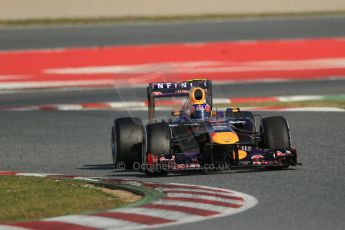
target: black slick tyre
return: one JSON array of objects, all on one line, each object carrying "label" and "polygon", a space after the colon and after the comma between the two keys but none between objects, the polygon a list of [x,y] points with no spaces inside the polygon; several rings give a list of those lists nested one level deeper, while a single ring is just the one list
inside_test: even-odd
[{"label": "black slick tyre", "polygon": [[170,149],[171,133],[168,124],[169,123],[155,123],[147,125],[147,131],[146,129],[147,136],[146,141],[147,139],[147,153],[151,153],[161,155],[169,154],[170,153]]},{"label": "black slick tyre", "polygon": [[[263,119],[261,129],[263,142],[262,143],[262,147],[266,149],[283,149],[290,148],[291,146],[291,142],[289,129],[288,124],[285,118],[281,116],[275,116],[271,117],[268,117]],[[273,170],[278,169],[285,169],[289,167],[290,163],[287,163],[281,166],[271,166],[265,168],[267,169]]]},{"label": "black slick tyre", "polygon": [[[146,130],[146,150],[147,154],[154,154],[160,156],[168,154],[171,152],[171,132],[168,123],[163,122],[161,123],[156,123],[148,124]],[[146,175],[153,176],[155,176],[166,175],[168,171],[162,168],[159,168],[153,171],[149,170],[145,171]]]},{"label": "black slick tyre", "polygon": [[140,118],[135,118],[125,117],[123,118],[118,118],[114,120],[114,124],[112,128],[111,137],[111,142],[113,162],[115,167],[119,167],[123,168],[124,164],[127,169],[132,168],[134,163],[137,162],[142,163],[142,155],[144,135],[144,131],[142,122]]},{"label": "black slick tyre", "polygon": [[279,149],[290,148],[291,146],[290,134],[288,124],[285,118],[281,116],[275,116],[271,117],[263,118],[262,122],[262,126],[263,148],[270,149]]}]

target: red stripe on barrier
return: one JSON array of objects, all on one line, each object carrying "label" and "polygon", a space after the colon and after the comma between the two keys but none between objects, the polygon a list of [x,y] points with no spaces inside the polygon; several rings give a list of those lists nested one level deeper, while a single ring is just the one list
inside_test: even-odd
[{"label": "red stripe on barrier", "polygon": [[147,215],[130,213],[116,212],[103,212],[105,213],[100,213],[94,214],[94,216],[98,216],[111,218],[123,220],[132,222],[140,224],[150,225],[163,224],[167,223],[176,222],[176,220],[172,220],[163,218],[156,217]]},{"label": "red stripe on barrier", "polygon": [[156,204],[148,204],[140,207],[144,208],[159,209],[174,211],[182,212],[195,215],[204,216],[212,216],[220,213],[218,212],[207,210],[196,208],[187,207],[183,206],[174,205]]},{"label": "red stripe on barrier", "polygon": [[178,197],[163,197],[162,200],[175,201],[191,202],[198,203],[208,204],[216,206],[220,206],[232,208],[239,208],[243,205],[239,204],[228,203],[224,202],[211,200],[196,198]]},{"label": "red stripe on barrier", "polygon": [[27,228],[35,230],[56,230],[60,229],[67,230],[94,230],[97,228],[93,228],[79,225],[75,224],[68,223],[56,221],[31,221],[33,222],[29,222],[17,223],[12,225],[8,225],[11,226]]},{"label": "red stripe on barrier", "polygon": [[241,197],[233,196],[218,194],[207,192],[192,191],[174,190],[168,190],[170,191],[165,191],[165,193],[172,193],[189,194],[202,195],[216,197],[226,199],[242,201],[245,200]]}]

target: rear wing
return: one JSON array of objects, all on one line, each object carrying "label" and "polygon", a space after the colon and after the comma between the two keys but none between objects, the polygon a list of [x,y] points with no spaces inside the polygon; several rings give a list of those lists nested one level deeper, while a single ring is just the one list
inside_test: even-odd
[{"label": "rear wing", "polygon": [[154,118],[155,108],[155,98],[172,97],[189,96],[189,90],[194,87],[199,87],[205,90],[207,103],[212,107],[213,106],[212,97],[212,81],[205,79],[194,79],[190,80],[181,82],[158,82],[150,83],[147,89],[148,113],[148,118],[150,122]]}]

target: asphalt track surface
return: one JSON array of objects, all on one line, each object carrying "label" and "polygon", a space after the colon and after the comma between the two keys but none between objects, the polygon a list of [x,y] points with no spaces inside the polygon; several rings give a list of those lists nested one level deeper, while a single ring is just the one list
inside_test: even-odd
[{"label": "asphalt track surface", "polygon": [[[188,173],[184,174],[174,174],[161,178],[147,178],[137,171],[117,171],[111,165],[110,142],[110,129],[114,118],[128,115],[146,118],[146,113],[140,112],[84,111],[80,112],[42,111],[18,112],[0,111],[0,169],[28,172],[39,172],[73,174],[92,176],[107,176],[117,178],[128,178],[161,182],[186,183],[228,188],[249,194],[257,198],[259,202],[257,206],[245,212],[229,217],[178,226],[167,227],[163,229],[278,229],[343,229],[345,225],[345,182],[344,178],[345,146],[345,117],[343,113],[333,112],[281,112],[259,113],[264,116],[281,114],[285,116],[289,122],[294,143],[297,147],[300,158],[301,166],[282,171],[243,170],[203,174]],[[216,40],[251,39],[266,38],[341,36],[345,34],[345,18],[327,18],[321,19],[265,20],[251,23],[265,25],[265,28],[279,28],[289,24],[290,31],[282,33],[283,29],[262,31],[258,28],[256,33],[242,25],[249,25],[251,21],[215,22],[211,28],[218,27],[218,33],[213,35]],[[39,104],[111,101],[143,98],[146,92],[142,89],[120,90],[89,90],[65,92],[30,92],[14,94],[0,94],[0,105],[28,105]],[[345,92],[344,80],[333,81],[307,81],[283,83],[226,85],[218,88],[217,92],[218,96],[265,96],[307,94],[333,94]],[[68,44],[68,34],[62,34],[60,30],[73,30],[73,28],[58,28],[56,33],[60,35],[52,39],[46,29],[34,29],[34,32],[47,34],[38,36],[30,30],[23,30],[30,36],[37,36],[34,41],[23,44],[12,37],[12,43],[2,43],[4,30],[0,31],[0,44],[8,49],[21,48],[54,47],[81,45],[106,45],[106,41],[98,40],[98,35],[87,37],[90,29],[74,28],[81,33],[78,38]],[[181,27],[191,27],[187,31],[167,40],[168,35],[161,35],[150,32],[148,24],[144,26],[147,30],[141,30],[142,36],[127,43],[136,43],[137,39],[143,42],[164,42],[195,41],[202,40],[197,36],[193,37],[189,31],[207,23],[193,24],[182,24]],[[227,37],[228,29],[231,25],[247,36]],[[125,26],[127,33],[138,33],[137,28],[144,25]],[[301,26],[306,22],[310,23],[310,32]],[[124,39],[128,34],[117,35]],[[329,25],[320,30],[319,25]],[[156,25],[152,28],[165,27],[162,25]],[[230,34],[237,34],[235,28]],[[169,25],[178,27],[177,23]],[[223,25],[223,33],[220,32]],[[113,44],[119,44],[115,40]],[[131,27],[135,28],[130,32]]]},{"label": "asphalt track surface", "polygon": [[280,18],[256,20],[254,19],[223,21],[199,22],[185,23],[158,23],[154,24],[144,23],[118,25],[92,26],[83,27],[73,26],[57,27],[53,28],[11,29],[0,29],[0,50],[45,48],[73,47],[119,45],[134,44],[169,43],[188,42],[199,42],[222,41],[236,40],[271,39],[333,37],[344,36],[345,32],[345,16],[329,16],[331,17],[289,18]]}]

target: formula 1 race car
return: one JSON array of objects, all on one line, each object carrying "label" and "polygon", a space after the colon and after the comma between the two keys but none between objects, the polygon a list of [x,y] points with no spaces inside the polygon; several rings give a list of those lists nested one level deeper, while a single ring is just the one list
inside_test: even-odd
[{"label": "formula 1 race car", "polygon": [[[190,81],[180,82],[170,82],[150,83],[147,88],[148,110],[148,123],[144,126],[140,118],[126,117],[115,119],[111,133],[111,141],[113,161],[116,167],[119,163],[125,164],[127,168],[141,168],[149,175],[162,175],[170,171],[183,170],[224,170],[239,167],[260,167],[281,169],[297,165],[297,150],[292,147],[288,123],[283,116],[275,116],[263,118],[248,111],[242,111],[238,108],[228,108],[220,112],[213,108],[212,91],[212,81],[204,79],[195,79]],[[186,97],[185,102],[180,110],[170,113],[175,118],[155,120],[155,112],[156,98],[171,98]]]}]

